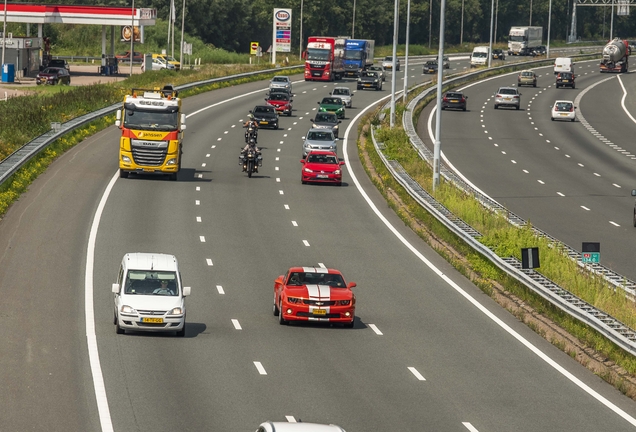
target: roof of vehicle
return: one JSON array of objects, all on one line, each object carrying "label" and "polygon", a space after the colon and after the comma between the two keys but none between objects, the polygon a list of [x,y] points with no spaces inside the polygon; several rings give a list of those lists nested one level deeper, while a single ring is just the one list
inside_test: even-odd
[{"label": "roof of vehicle", "polygon": [[524,70],[520,72],[520,75],[527,75],[525,76],[529,75],[527,74],[536,75],[534,71],[526,70]]},{"label": "roof of vehicle", "polygon": [[58,73],[61,71],[65,71],[66,69],[62,67],[47,67],[40,73],[50,73],[50,74],[54,73]]},{"label": "roof of vehicle", "polygon": [[320,103],[323,104],[342,104],[342,99],[339,97],[324,97],[321,101]]},{"label": "roof of vehicle", "polygon": [[310,423],[305,423],[301,422],[297,423],[279,422],[268,422],[261,425],[265,431],[278,432],[332,432],[336,431],[340,432],[344,432],[344,429],[335,425],[329,425]]},{"label": "roof of vehicle", "polygon": [[123,260],[127,268],[141,270],[151,270],[178,271],[178,266],[176,257],[172,255],[160,253],[128,253],[124,256]]},{"label": "roof of vehicle", "polygon": [[254,107],[253,112],[275,112],[273,107],[269,105],[258,105]]}]

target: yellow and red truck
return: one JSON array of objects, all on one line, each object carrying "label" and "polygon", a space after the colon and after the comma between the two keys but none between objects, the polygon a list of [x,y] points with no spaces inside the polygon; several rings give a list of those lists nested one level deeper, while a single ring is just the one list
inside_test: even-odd
[{"label": "yellow and red truck", "polygon": [[183,138],[185,127],[185,116],[182,112],[181,101],[176,90],[172,86],[168,85],[161,89],[132,89],[131,93],[124,97],[123,109],[116,112],[116,124],[122,131],[119,149],[119,169],[121,178],[128,178],[130,173],[145,174],[158,174],[169,175],[171,180],[176,180],[181,167]]}]

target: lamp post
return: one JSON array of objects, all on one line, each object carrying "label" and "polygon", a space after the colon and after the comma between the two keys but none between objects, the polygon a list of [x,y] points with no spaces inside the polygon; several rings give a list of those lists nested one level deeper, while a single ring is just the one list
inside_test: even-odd
[{"label": "lamp post", "polygon": [[394,0],[394,28],[392,58],[392,78],[391,93],[390,116],[390,127],[393,128],[395,124],[395,102],[396,80],[397,41],[398,35],[398,28],[399,24],[398,13],[399,0]]},{"label": "lamp post", "polygon": [[551,19],[552,0],[550,0],[549,3],[549,9],[548,28],[547,40],[546,53],[546,58],[550,58],[550,39]]},{"label": "lamp post", "polygon": [[354,0],[353,5],[353,10],[352,29],[352,33],[351,35],[352,39],[355,39],[355,18],[356,4],[356,0]]},{"label": "lamp post", "polygon": [[3,39],[2,52],[2,56],[0,66],[2,66],[3,67],[5,59],[5,54],[6,36],[6,32],[7,12],[7,0],[4,0],[4,10],[3,27],[3,31],[2,35]]},{"label": "lamp post", "polygon": [[430,0],[429,7],[429,44],[428,42],[429,49],[431,48],[432,32],[432,0]]},{"label": "lamp post", "polygon": [[492,59],[492,52],[493,34],[493,30],[494,10],[494,0],[492,0],[491,3],[491,13],[490,34],[489,50],[488,57],[488,65],[489,69],[491,67]]},{"label": "lamp post", "polygon": [[529,26],[533,25],[532,24],[532,0],[530,0],[530,11],[529,22]]},{"label": "lamp post", "polygon": [[303,34],[302,30],[303,18],[303,0],[301,0],[300,7],[300,18],[299,47],[299,58],[302,58]]},{"label": "lamp post", "polygon": [[133,69],[134,47],[134,21],[135,15],[134,0],[132,0],[131,17],[131,27],[130,38],[131,42],[130,53],[130,75],[131,77],[133,73]]},{"label": "lamp post", "polygon": [[610,35],[609,39],[610,41],[613,40],[613,30],[614,12],[614,0],[612,0],[611,10],[610,27]]},{"label": "lamp post", "polygon": [[182,22],[181,33],[181,37],[180,48],[181,46],[180,53],[180,57],[179,64],[180,62],[180,67],[183,68],[183,61],[184,41],[184,31],[185,11],[185,0],[183,0],[182,13]]},{"label": "lamp post", "polygon": [[407,13],[406,36],[405,60],[405,72],[403,92],[403,103],[406,104],[407,98],[407,89],[408,87],[407,83],[408,79],[408,62],[409,44],[410,22],[410,10],[411,0],[408,0]]},{"label": "lamp post", "polygon": [[440,181],[440,166],[441,144],[441,114],[443,67],[444,40],[445,14],[445,0],[441,0],[440,9],[440,30],[438,56],[437,87],[437,99],[435,137],[434,149],[433,172],[433,190],[435,191]]},{"label": "lamp post", "polygon": [[461,16],[460,35],[460,45],[463,45],[463,34],[464,16],[464,0],[462,0],[461,12]]}]

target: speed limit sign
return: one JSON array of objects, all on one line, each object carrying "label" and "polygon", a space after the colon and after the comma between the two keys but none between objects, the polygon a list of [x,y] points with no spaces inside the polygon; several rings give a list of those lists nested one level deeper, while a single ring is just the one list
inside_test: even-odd
[{"label": "speed limit sign", "polygon": [[251,42],[250,47],[250,54],[252,55],[256,55],[258,51],[259,45],[259,43],[257,42]]}]

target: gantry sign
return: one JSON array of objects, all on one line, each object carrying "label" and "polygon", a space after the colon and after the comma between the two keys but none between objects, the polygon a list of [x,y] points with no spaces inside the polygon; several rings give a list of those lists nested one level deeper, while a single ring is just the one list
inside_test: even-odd
[{"label": "gantry sign", "polygon": [[577,38],[576,27],[577,22],[576,17],[576,6],[583,6],[612,7],[610,31],[610,40],[613,36],[613,19],[614,15],[613,11],[616,6],[616,15],[629,15],[629,9],[630,5],[636,5],[636,0],[575,0],[573,4],[571,32],[568,38],[568,42],[575,42]]}]

